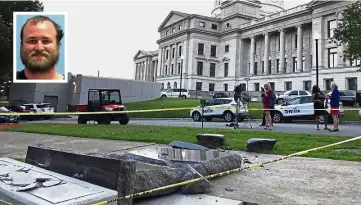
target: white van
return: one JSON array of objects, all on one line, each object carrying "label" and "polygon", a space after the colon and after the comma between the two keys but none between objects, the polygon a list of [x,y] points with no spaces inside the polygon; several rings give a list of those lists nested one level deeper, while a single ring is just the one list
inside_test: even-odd
[{"label": "white van", "polygon": [[188,98],[190,97],[189,92],[187,89],[179,89],[175,88],[173,89],[169,89],[165,91],[161,92],[160,97],[174,98],[178,98],[181,95],[182,98]]}]

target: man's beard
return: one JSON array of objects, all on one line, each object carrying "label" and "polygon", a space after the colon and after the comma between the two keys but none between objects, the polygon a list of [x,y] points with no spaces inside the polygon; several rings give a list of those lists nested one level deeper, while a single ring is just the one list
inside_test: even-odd
[{"label": "man's beard", "polygon": [[[36,73],[43,73],[47,72],[52,68],[55,66],[59,59],[59,53],[57,50],[53,53],[49,53],[45,51],[41,52],[35,51],[33,51],[27,56],[24,52],[23,48],[21,48],[21,59],[26,69],[27,69],[31,72]],[[38,55],[42,55],[47,59],[43,59],[40,61],[38,61]]]}]

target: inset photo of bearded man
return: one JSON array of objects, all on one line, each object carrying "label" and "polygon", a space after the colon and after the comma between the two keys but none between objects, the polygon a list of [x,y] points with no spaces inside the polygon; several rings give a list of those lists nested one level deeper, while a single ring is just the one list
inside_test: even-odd
[{"label": "inset photo of bearded man", "polygon": [[21,82],[38,83],[65,83],[68,81],[67,76],[67,32],[67,17],[66,13],[52,12],[14,12],[13,39],[14,72],[13,77],[15,83]]}]

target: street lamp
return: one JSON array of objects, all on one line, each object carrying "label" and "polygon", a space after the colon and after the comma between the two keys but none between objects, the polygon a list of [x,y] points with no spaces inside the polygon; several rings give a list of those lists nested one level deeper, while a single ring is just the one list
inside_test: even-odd
[{"label": "street lamp", "polygon": [[318,66],[318,40],[320,39],[320,35],[318,31],[315,31],[314,36],[315,41],[316,57],[315,56],[316,60],[316,85],[319,86],[319,81]]},{"label": "street lamp", "polygon": [[181,59],[180,70],[180,85],[179,98],[183,97],[182,96],[181,94],[182,86],[182,79],[183,65],[183,61],[184,57],[185,56],[181,55]]}]

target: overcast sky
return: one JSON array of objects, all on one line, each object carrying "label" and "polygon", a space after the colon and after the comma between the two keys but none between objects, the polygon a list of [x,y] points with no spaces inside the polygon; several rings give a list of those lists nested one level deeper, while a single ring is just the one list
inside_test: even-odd
[{"label": "overcast sky", "polygon": [[[133,58],[138,50],[153,51],[159,49],[156,42],[159,38],[158,28],[171,10],[179,11],[192,14],[197,14],[209,16],[214,5],[214,1],[210,0],[200,0],[196,1],[184,0],[164,0],[160,1],[148,0],[138,1],[140,0],[126,1],[121,0],[95,1],[75,0],[71,1],[59,0],[46,0],[44,3],[44,12],[68,12],[68,71],[77,74],[92,75],[96,76],[100,69],[100,76],[107,77],[114,77],[130,79],[134,79],[134,63]],[[310,0],[284,0],[285,9],[310,2]]]}]

